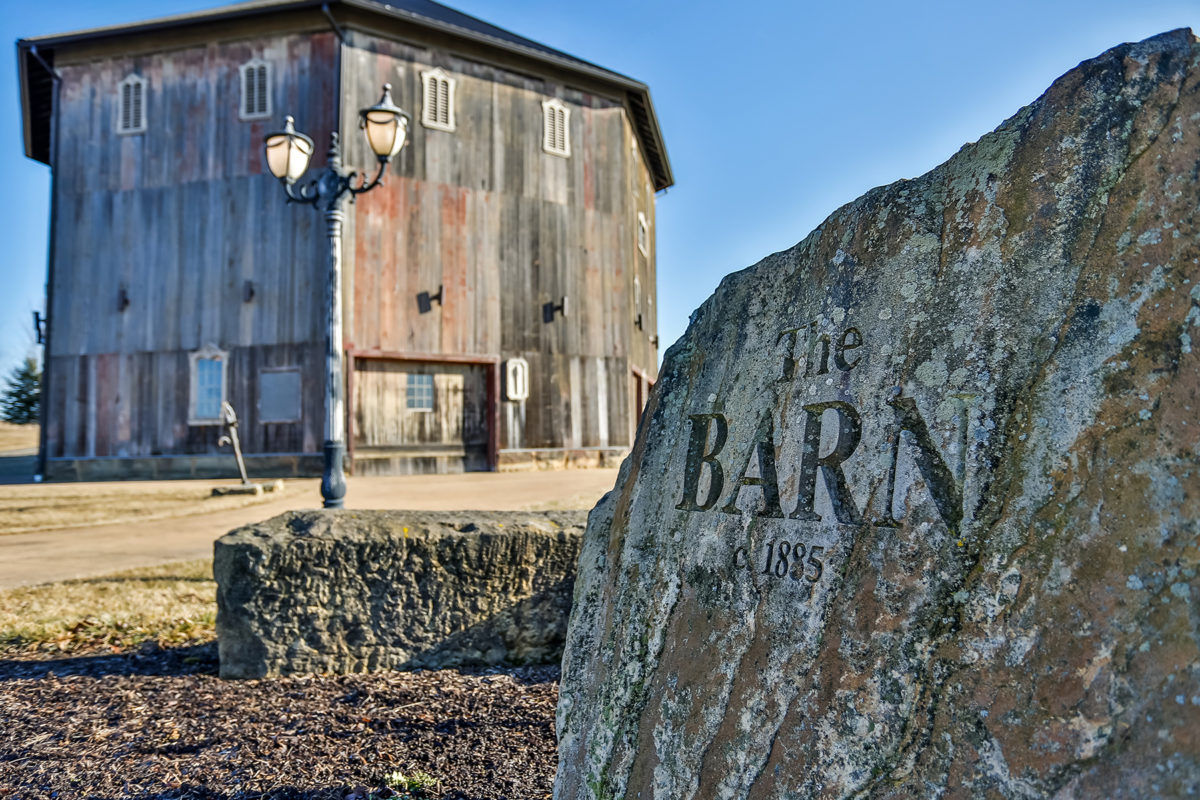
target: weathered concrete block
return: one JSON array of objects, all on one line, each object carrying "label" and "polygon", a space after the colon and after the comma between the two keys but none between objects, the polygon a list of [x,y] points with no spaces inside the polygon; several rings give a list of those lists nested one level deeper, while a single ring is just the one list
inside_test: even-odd
[{"label": "weathered concrete block", "polygon": [[218,584],[218,633],[221,677],[256,678],[286,674],[357,672],[381,669],[552,662],[559,658],[570,608],[575,564],[586,516],[584,512],[426,512],[328,510],[289,513],[230,532],[215,543],[214,573]]},{"label": "weathered concrete block", "polygon": [[1071,70],[1031,105],[927,175],[878,188],[835,212],[800,244],[726,278],[669,351],[618,484],[591,513],[582,551],[560,691],[558,800],[799,800],[803,798],[1147,798],[1200,796],[1200,45],[1182,29],[1112,50]]}]

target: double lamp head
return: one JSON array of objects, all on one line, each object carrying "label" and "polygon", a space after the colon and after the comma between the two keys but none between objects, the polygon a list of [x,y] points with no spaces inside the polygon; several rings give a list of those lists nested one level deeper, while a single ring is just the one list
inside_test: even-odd
[{"label": "double lamp head", "polygon": [[[391,84],[385,84],[382,97],[375,105],[359,110],[359,127],[363,130],[369,145],[381,163],[385,164],[401,150],[406,141],[410,118],[408,114],[395,104],[391,97]],[[287,115],[284,129],[265,136],[265,151],[268,168],[275,177],[288,184],[294,183],[306,172],[313,152],[313,140],[308,136],[295,130],[293,117]]]}]

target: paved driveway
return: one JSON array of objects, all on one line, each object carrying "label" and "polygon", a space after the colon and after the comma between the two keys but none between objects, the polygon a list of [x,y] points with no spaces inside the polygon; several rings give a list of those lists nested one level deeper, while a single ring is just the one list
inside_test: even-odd
[{"label": "paved driveway", "polygon": [[[241,508],[185,517],[0,536],[0,589],[95,575],[171,561],[210,557],[214,540],[236,527],[290,510],[320,507],[317,479],[293,481],[309,490]],[[347,508],[366,509],[458,510],[521,510],[537,508],[590,508],[615,484],[616,469],[507,473],[478,473],[392,477],[360,477],[348,479]]]}]

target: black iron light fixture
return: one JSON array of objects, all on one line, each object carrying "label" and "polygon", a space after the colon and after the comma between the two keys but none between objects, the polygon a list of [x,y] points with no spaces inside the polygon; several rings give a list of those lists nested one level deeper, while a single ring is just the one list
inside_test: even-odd
[{"label": "black iron light fixture", "polygon": [[557,305],[552,301],[544,303],[542,309],[544,323],[548,324],[553,322],[557,313],[561,313],[562,317],[566,318],[568,315],[568,297],[564,295]]},{"label": "black iron light fixture", "polygon": [[443,299],[444,289],[443,285],[440,285],[436,294],[431,294],[426,291],[420,292],[417,296],[417,301],[419,313],[424,314],[431,311],[433,302],[437,302],[440,307],[443,303]]},{"label": "black iron light fixture", "polygon": [[378,162],[377,174],[369,181],[365,174],[343,169],[338,133],[332,131],[326,166],[319,175],[304,186],[297,187],[296,182],[306,173],[313,151],[313,139],[295,130],[293,117],[286,117],[284,129],[265,136],[265,155],[269,170],[282,184],[289,200],[310,205],[323,211],[327,223],[328,263],[326,298],[326,348],[324,458],[321,492],[325,508],[342,507],[346,490],[343,467],[345,453],[344,386],[341,299],[342,230],[345,202],[380,185],[387,164],[405,145],[411,117],[391,100],[391,84],[384,84],[382,98],[375,105],[359,110],[359,124]]}]

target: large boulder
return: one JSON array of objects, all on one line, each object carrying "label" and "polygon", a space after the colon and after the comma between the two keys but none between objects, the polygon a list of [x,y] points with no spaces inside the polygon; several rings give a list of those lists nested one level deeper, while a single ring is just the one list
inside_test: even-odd
[{"label": "large boulder", "polygon": [[289,513],[230,532],[215,543],[214,572],[218,587],[218,632],[220,675],[229,678],[257,678],[289,674],[358,672],[381,669],[544,663],[556,661],[561,652],[571,601],[575,566],[585,521],[585,512],[431,512],[327,510]]},{"label": "large boulder", "polygon": [[558,709],[560,763],[555,798],[689,798],[1178,797],[1200,792],[1200,221],[1200,47],[1190,31],[1179,30],[1111,50],[1064,75],[1041,98],[928,174],[877,189],[839,210],[798,245],[726,278],[671,350],[616,488],[593,512],[584,538]]}]

